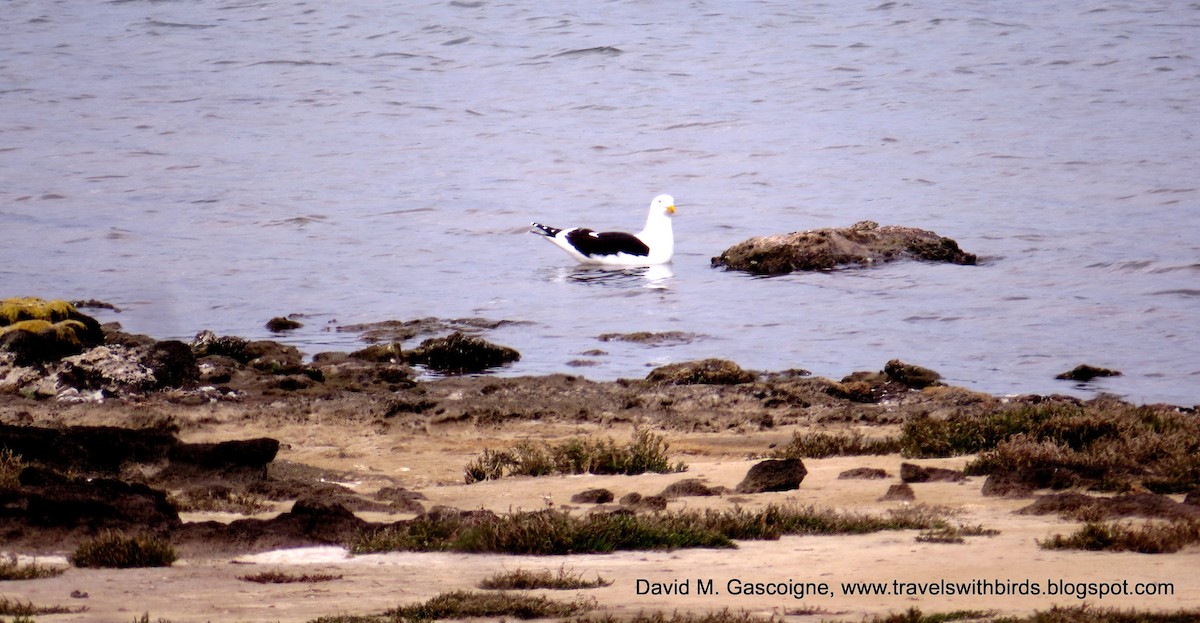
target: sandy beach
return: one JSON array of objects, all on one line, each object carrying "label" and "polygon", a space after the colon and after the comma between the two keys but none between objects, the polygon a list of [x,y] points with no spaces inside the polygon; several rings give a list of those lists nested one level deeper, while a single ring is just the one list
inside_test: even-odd
[{"label": "sandy beach", "polygon": [[[902,462],[961,471],[975,455],[916,460],[892,454],[803,459],[808,472],[797,490],[747,494],[734,491],[751,467],[802,433],[860,434],[871,440],[897,435],[908,418],[994,408],[1032,398],[999,398],[944,386],[903,390],[875,403],[854,402],[828,391],[845,383],[792,375],[759,375],[756,382],[735,384],[653,384],[639,380],[598,383],[566,375],[501,379],[481,376],[415,380],[395,389],[379,384],[337,389],[332,368],[325,368],[325,382],[290,391],[278,389],[281,376],[243,365],[225,386],[232,398],[198,400],[210,388],[172,389],[81,403],[9,393],[0,397],[0,423],[33,427],[108,426],[138,428],[170,422],[182,444],[200,444],[266,437],[280,441],[270,472],[282,469],[325,485],[340,484],[351,498],[366,500],[385,487],[401,488],[420,503],[416,508],[361,510],[356,515],[378,525],[407,520],[436,507],[507,514],[552,509],[582,514],[620,510],[620,503],[572,503],[572,496],[588,489],[607,488],[617,500],[630,493],[653,496],[686,477],[723,490],[715,496],[670,498],[664,511],[809,506],[873,515],[921,505],[938,509],[952,525],[985,527],[991,536],[968,536],[960,543],[920,542],[918,530],[888,530],[861,534],[784,536],[776,540],[740,540],[730,549],[700,548],[543,556],[450,552],[394,552],[351,555],[343,544],[298,543],[282,548],[181,539],[174,566],[148,569],[70,569],[57,577],[0,583],[0,594],[21,601],[86,610],[46,617],[54,621],[124,621],[144,615],[169,621],[308,621],[339,614],[369,615],[454,590],[477,590],[479,581],[498,572],[560,570],[611,581],[611,585],[578,591],[533,591],[567,601],[577,594],[595,599],[595,613],[624,617],[655,610],[701,613],[729,609],[799,621],[856,620],[918,607],[925,613],[966,610],[1018,617],[1057,606],[1089,605],[1156,611],[1200,608],[1200,580],[1192,572],[1200,561],[1200,547],[1167,554],[1040,549],[1038,542],[1076,530],[1082,523],[1055,515],[1018,514],[1047,490],[1020,497],[984,495],[981,475],[954,482],[911,482],[914,500],[880,501],[890,486],[899,484]],[[663,435],[672,460],[686,462],[685,473],[513,476],[465,484],[463,468],[486,449],[502,450],[524,441],[558,443],[574,438],[627,440],[635,429]],[[43,564],[64,565],[73,547],[90,535],[81,528],[42,542],[29,530],[7,549]],[[278,499],[251,515],[224,512],[180,511],[182,524],[276,517],[293,503]],[[339,576],[323,583],[258,584],[238,578],[265,571]],[[886,479],[847,479],[838,475],[855,468],[884,469]]]}]

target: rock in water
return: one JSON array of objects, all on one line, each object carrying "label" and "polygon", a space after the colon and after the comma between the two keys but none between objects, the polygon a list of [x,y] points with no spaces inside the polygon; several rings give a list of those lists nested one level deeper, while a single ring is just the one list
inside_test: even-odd
[{"label": "rock in water", "polygon": [[763,461],[751,467],[744,479],[736,487],[736,492],[746,494],[793,490],[798,488],[808,472],[800,459],[788,458],[790,459],[775,459]]},{"label": "rock in water", "polygon": [[923,229],[895,226],[880,226],[872,221],[864,221],[847,228],[829,228],[752,238],[734,245],[710,261],[712,266],[764,275],[779,275],[797,271],[829,270],[846,266],[868,266],[903,259],[912,259],[970,265],[976,264],[976,256],[961,250],[956,241]]},{"label": "rock in water", "polygon": [[1123,374],[1119,371],[1092,366],[1088,364],[1082,364],[1071,370],[1060,374],[1054,378],[1061,380],[1071,380],[1079,382],[1086,382],[1099,377],[1105,377],[1120,376]]},{"label": "rock in water", "polygon": [[435,338],[426,340],[417,348],[404,354],[408,361],[425,366],[436,371],[451,374],[459,374],[479,372],[519,360],[520,356],[516,350],[489,342],[480,338],[470,337],[458,331],[444,338]]}]

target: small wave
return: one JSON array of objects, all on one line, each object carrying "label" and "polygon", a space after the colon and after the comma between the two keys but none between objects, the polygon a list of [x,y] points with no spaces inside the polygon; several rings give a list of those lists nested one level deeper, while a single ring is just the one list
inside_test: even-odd
[{"label": "small wave", "polygon": [[1175,295],[1189,297],[1200,297],[1200,289],[1180,288],[1182,289],[1173,289],[1158,291],[1150,293],[1152,295]]},{"label": "small wave", "polygon": [[267,65],[280,65],[303,66],[309,66],[313,65],[324,66],[331,66],[335,64],[330,62],[310,61],[301,61],[280,59],[278,60],[270,60],[251,63],[246,66]]},{"label": "small wave", "polygon": [[166,22],[155,20],[148,20],[145,24],[149,26],[173,28],[196,29],[206,29],[218,27],[214,24],[200,24],[180,23]]},{"label": "small wave", "polygon": [[615,47],[607,46],[599,46],[597,47],[569,50],[554,54],[553,57],[585,56],[588,55],[614,56],[623,54],[623,51]]}]

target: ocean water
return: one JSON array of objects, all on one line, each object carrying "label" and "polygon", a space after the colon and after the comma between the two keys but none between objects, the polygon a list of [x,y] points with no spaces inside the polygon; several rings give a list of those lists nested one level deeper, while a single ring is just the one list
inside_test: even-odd
[{"label": "ocean water", "polygon": [[[806,369],[831,378],[900,359],[939,370],[950,382],[993,393],[1116,393],[1136,402],[1200,403],[1200,3],[1172,0],[1123,1],[735,2],[588,1],[563,5],[502,1],[8,0],[0,14],[0,294],[103,299],[122,309],[96,315],[158,338],[189,338],[202,329],[262,339],[270,317],[298,313],[306,326],[282,339],[308,353],[361,348],[358,335],[336,327],[390,319],[478,317],[514,321],[484,335],[521,351],[523,360],[498,374],[574,373],[597,379],[643,376],[651,366],[715,355],[760,370]],[[761,278],[709,268],[710,257],[748,237],[865,221],[934,229],[982,258],[975,268],[905,262],[875,268]],[[565,254],[526,232],[529,221],[637,231],[651,197],[666,191],[677,198],[675,261],[668,267],[617,272],[576,269]],[[1052,377],[1083,362],[1122,370],[1124,375],[1081,387]],[[689,338],[657,346],[598,340],[603,333],[678,330]]]}]

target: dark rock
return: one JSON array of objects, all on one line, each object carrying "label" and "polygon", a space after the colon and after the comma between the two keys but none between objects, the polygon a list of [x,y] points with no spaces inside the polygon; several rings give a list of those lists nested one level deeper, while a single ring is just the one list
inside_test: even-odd
[{"label": "dark rock", "polygon": [[665,510],[668,505],[668,500],[660,495],[653,495],[649,496],[643,496],[635,503],[628,505],[628,507],[636,511],[650,511],[652,512]]},{"label": "dark rock", "polygon": [[301,328],[303,324],[293,319],[280,316],[282,317],[275,317],[268,321],[265,326],[268,330],[274,333],[280,333]]},{"label": "dark rock", "polygon": [[159,387],[181,388],[194,386],[199,380],[200,374],[194,354],[189,346],[180,341],[172,340],[166,340],[154,344],[142,359],[142,363],[152,371]]},{"label": "dark rock", "polygon": [[1186,495],[1183,501],[1184,504],[1200,507],[1200,489],[1194,489]]},{"label": "dark rock", "polygon": [[115,477],[128,471],[141,471],[140,466],[153,467],[153,482],[186,482],[192,480],[260,479],[278,451],[279,442],[268,438],[192,444],[179,442],[172,427],[137,429],[96,426],[81,426],[58,429],[0,424],[0,449],[9,449],[29,463],[37,463],[65,473],[74,473],[86,476]]},{"label": "dark rock", "polygon": [[798,271],[827,270],[847,266],[868,266],[903,259],[913,259],[971,265],[976,264],[976,256],[962,251],[954,240],[929,231],[908,227],[888,226],[880,227],[877,223],[865,221],[848,228],[831,228],[752,238],[734,245],[710,261],[712,266],[764,275],[778,275]]},{"label": "dark rock", "polygon": [[1110,498],[1093,496],[1071,492],[1064,492],[1037,497],[1034,503],[1019,510],[1019,514],[1036,515],[1056,514],[1068,518],[1084,518],[1090,520],[1130,517],[1156,518],[1172,520],[1179,519],[1200,519],[1200,509],[1195,506],[1176,502],[1167,496],[1149,493],[1124,494]]},{"label": "dark rock", "polygon": [[350,353],[349,357],[364,361],[384,363],[393,362],[403,362],[405,358],[399,342],[393,342],[384,344],[374,344],[363,349]]},{"label": "dark rock", "polygon": [[371,527],[369,523],[359,518],[341,504],[316,497],[305,497],[295,502],[291,510],[271,519],[244,519],[225,524],[217,522],[201,522],[185,524],[172,532],[173,541],[203,547],[205,551],[220,551],[223,547],[238,551],[279,549],[313,545],[344,544]]},{"label": "dark rock", "polygon": [[302,355],[298,349],[294,347],[267,340],[259,340],[246,343],[243,350],[242,357],[247,364],[259,370],[279,374],[290,374],[303,373]]},{"label": "dark rock", "polygon": [[1086,364],[1082,364],[1069,371],[1059,374],[1054,378],[1062,380],[1070,380],[1080,382],[1086,382],[1099,377],[1107,377],[1120,376],[1123,374],[1119,371],[1096,367]]},{"label": "dark rock", "polygon": [[424,506],[418,500],[427,500],[427,497],[422,493],[410,491],[400,487],[383,487],[376,492],[374,496],[376,500],[390,502],[393,511],[417,513],[415,514],[421,514],[425,512]]},{"label": "dark rock", "polygon": [[418,348],[406,353],[408,360],[436,371],[451,374],[460,374],[480,372],[519,360],[520,356],[516,350],[489,342],[480,338],[470,337],[458,331],[444,338],[435,338],[424,341]]},{"label": "dark rock", "polygon": [[619,504],[623,507],[621,510],[631,513],[642,511],[649,511],[651,512],[665,510],[668,504],[667,498],[660,495],[644,496],[636,492],[632,492],[620,497]]},{"label": "dark rock", "polygon": [[667,486],[659,495],[668,499],[680,497],[703,497],[720,495],[724,490],[723,486],[715,488],[705,485],[699,478],[690,478],[673,483]]},{"label": "dark rock", "polygon": [[800,459],[790,458],[765,460],[751,467],[744,479],[737,485],[736,492],[745,494],[781,491],[798,489],[808,471]]},{"label": "dark rock", "polygon": [[915,492],[908,483],[892,484],[885,494],[878,501],[910,501],[915,500]]},{"label": "dark rock", "polygon": [[610,490],[602,488],[595,488],[586,490],[572,495],[571,502],[581,504],[599,504],[612,502],[615,496]]},{"label": "dark rock", "polygon": [[884,374],[893,381],[914,389],[921,389],[940,384],[941,375],[933,370],[909,364],[893,359],[885,364]]},{"label": "dark rock", "polygon": [[131,484],[108,478],[70,478],[42,468],[31,467],[24,470],[19,478],[21,486],[15,489],[0,490],[0,534],[9,532],[22,533],[26,530],[52,528],[71,533],[91,534],[103,530],[158,531],[175,527],[181,523],[177,513],[168,500],[166,493],[141,484]]},{"label": "dark rock", "polygon": [[148,335],[125,333],[119,322],[110,322],[102,325],[102,329],[104,334],[104,344],[124,346],[133,349],[148,349],[158,342]]},{"label": "dark rock", "polygon": [[901,480],[906,483],[945,482],[960,482],[966,479],[965,475],[960,471],[934,467],[924,467],[909,463],[902,463],[900,473]]},{"label": "dark rock", "polygon": [[89,475],[116,476],[126,464],[158,464],[166,461],[172,447],[178,442],[172,429],[129,429],[101,426],[80,426],[57,429],[0,424],[0,448],[7,448],[28,463],[38,463],[63,472],[71,472]]},{"label": "dark rock", "polygon": [[169,452],[169,460],[174,463],[186,463],[209,469],[246,468],[257,470],[265,470],[267,465],[275,459],[280,445],[279,441],[271,438],[257,438],[245,440],[234,440],[215,443],[178,443]]},{"label": "dark rock", "polygon": [[214,355],[229,357],[243,364],[249,361],[244,352],[248,340],[234,336],[217,336],[213,331],[205,330],[197,334],[189,344],[193,351],[194,355],[198,358]]},{"label": "dark rock", "polygon": [[981,489],[982,495],[996,497],[1020,498],[1031,497],[1035,490],[1033,486],[1019,478],[1008,474],[992,474],[986,478]]},{"label": "dark rock", "polygon": [[838,479],[884,479],[892,477],[887,471],[879,468],[860,467],[844,471],[838,474]]},{"label": "dark rock", "polygon": [[701,384],[722,385],[729,385],[753,382],[758,377],[753,373],[743,370],[734,362],[718,359],[705,359],[705,360],[664,365],[651,371],[647,377],[647,381],[658,384],[685,385]]}]

